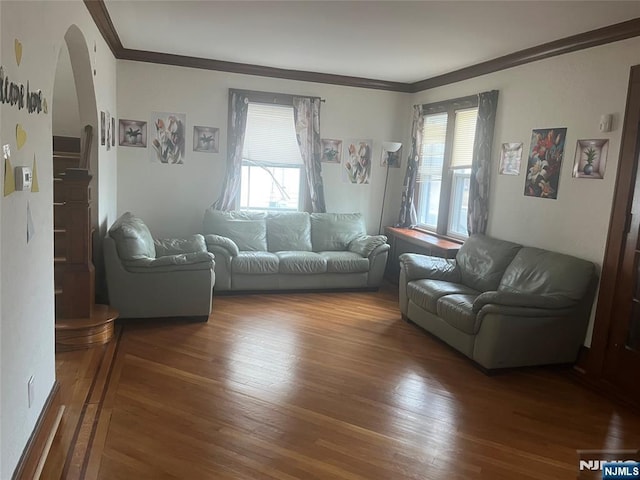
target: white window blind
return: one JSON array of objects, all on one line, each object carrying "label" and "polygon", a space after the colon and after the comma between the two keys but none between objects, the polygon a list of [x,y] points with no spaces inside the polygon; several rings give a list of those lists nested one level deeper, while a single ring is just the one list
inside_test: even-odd
[{"label": "white window blind", "polygon": [[248,115],[242,155],[244,160],[254,162],[265,166],[274,165],[302,165],[303,163],[296,137],[293,107],[289,106],[252,103],[248,104]]},{"label": "white window blind", "polygon": [[430,177],[440,179],[442,174],[448,115],[445,113],[434,114],[425,116],[424,120],[423,131],[422,150],[416,180],[419,182],[427,181]]},{"label": "white window blind", "polygon": [[473,149],[476,127],[478,108],[470,108],[472,109],[457,110],[455,113],[455,120],[453,144],[451,163],[451,168],[469,167],[472,165]]}]

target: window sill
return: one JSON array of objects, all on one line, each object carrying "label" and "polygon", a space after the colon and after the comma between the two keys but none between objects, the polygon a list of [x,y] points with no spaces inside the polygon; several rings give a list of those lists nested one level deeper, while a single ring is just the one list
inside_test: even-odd
[{"label": "window sill", "polygon": [[426,248],[440,256],[447,258],[454,258],[457,252],[460,248],[463,242],[459,240],[451,239],[446,239],[434,234],[417,229],[413,229],[392,227],[385,227],[385,232],[391,239],[395,238],[399,238],[411,244]]}]

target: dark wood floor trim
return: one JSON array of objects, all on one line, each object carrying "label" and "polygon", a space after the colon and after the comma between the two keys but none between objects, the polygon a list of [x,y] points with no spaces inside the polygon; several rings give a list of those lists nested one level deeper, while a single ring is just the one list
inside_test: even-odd
[{"label": "dark wood floor trim", "polygon": [[31,436],[29,439],[12,477],[12,480],[33,479],[45,448],[46,443],[56,425],[60,405],[59,388],[59,383],[55,381],[45,403]]},{"label": "dark wood floor trim", "polygon": [[93,442],[100,418],[105,397],[110,381],[115,359],[124,328],[119,327],[113,340],[104,346],[99,348],[104,348],[103,354],[84,401],[82,409],[64,464],[62,478],[84,478]]},{"label": "dark wood floor trim", "polygon": [[127,60],[178,66],[210,70],[293,80],[410,93],[414,93],[449,84],[548,58],[604,44],[640,36],[640,18],[634,19],[553,41],[441,75],[413,83],[393,82],[389,81],[314,72],[285,69],[256,65],[125,48],[122,43],[110,17],[104,0],[83,0],[86,6],[100,32],[116,58]]}]

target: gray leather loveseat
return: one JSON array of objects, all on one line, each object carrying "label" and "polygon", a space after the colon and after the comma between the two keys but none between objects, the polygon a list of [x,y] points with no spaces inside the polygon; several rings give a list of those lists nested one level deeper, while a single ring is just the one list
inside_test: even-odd
[{"label": "gray leather loveseat", "polygon": [[355,288],[376,288],[381,285],[389,248],[384,235],[370,236],[366,234],[363,218],[360,214],[315,213],[295,212],[284,213],[224,212],[210,208],[205,213],[203,227],[207,248],[216,257],[216,291],[258,291]]},{"label": "gray leather loveseat", "polygon": [[399,290],[400,307],[403,317],[415,323],[446,342],[486,369],[574,362],[584,341],[594,294],[596,279],[595,266],[590,262],[570,256],[499,240],[480,235],[469,237],[454,260],[411,254],[400,255],[401,268]]},{"label": "gray leather loveseat", "polygon": [[108,289],[111,306],[118,310],[121,318],[173,317],[183,316],[196,317],[206,322],[211,311],[212,293],[215,281],[214,266],[214,256],[208,252],[202,235],[195,235],[182,239],[153,239],[149,230],[142,220],[127,212],[120,217],[110,228],[103,245]]}]

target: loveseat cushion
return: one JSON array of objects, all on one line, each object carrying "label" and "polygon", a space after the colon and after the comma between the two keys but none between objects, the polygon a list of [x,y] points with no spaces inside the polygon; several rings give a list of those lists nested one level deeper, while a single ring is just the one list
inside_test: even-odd
[{"label": "loveseat cushion", "polygon": [[156,258],[156,252],[153,238],[148,228],[141,219],[135,216],[131,212],[126,212],[116,220],[109,230],[109,236],[115,241],[119,257],[122,261],[135,260],[146,258]]},{"label": "loveseat cushion", "polygon": [[460,249],[456,256],[456,263],[460,271],[462,283],[478,291],[485,291],[496,290],[507,267],[522,247],[514,243],[477,234],[469,237]]},{"label": "loveseat cushion", "polygon": [[241,251],[232,261],[232,272],[236,274],[271,274],[278,273],[279,269],[279,259],[275,254],[268,252]]},{"label": "loveseat cushion", "polygon": [[472,305],[477,295],[473,294],[454,294],[441,297],[437,303],[437,315],[453,327],[472,336],[477,333],[476,324],[476,319],[477,315],[472,310]]},{"label": "loveseat cushion", "polygon": [[369,259],[353,252],[331,251],[318,253],[327,260],[327,272],[334,273],[363,273],[369,271]]},{"label": "loveseat cushion", "polygon": [[530,247],[525,247],[520,250],[506,270],[499,285],[499,290],[516,293],[523,293],[541,295],[552,295],[566,297],[572,300],[579,300],[584,297],[595,275],[595,268],[594,263],[571,256]]},{"label": "loveseat cushion", "polygon": [[360,213],[353,213],[349,214],[341,213],[311,213],[311,234],[312,248],[314,252],[325,251],[340,251],[347,250],[351,241],[366,234],[364,221]]},{"label": "loveseat cushion", "polygon": [[237,246],[240,251],[267,251],[266,224],[266,215],[263,213],[259,213],[232,211],[224,212],[210,208],[205,211],[203,226],[204,234],[214,234],[230,238]]},{"label": "loveseat cushion", "polygon": [[327,259],[317,253],[300,251],[284,251],[275,253],[279,260],[279,272],[286,274],[313,274],[326,273],[327,269]]},{"label": "loveseat cushion", "polygon": [[271,252],[286,251],[312,251],[311,236],[311,226],[309,213],[303,212],[292,212],[290,213],[279,213],[269,214],[266,219],[267,239],[268,250]]},{"label": "loveseat cushion", "polygon": [[470,288],[461,284],[440,280],[423,279],[409,282],[407,286],[407,296],[413,303],[430,312],[436,314],[438,313],[437,304],[440,298],[448,295],[457,294],[469,295],[475,297],[480,293]]}]

